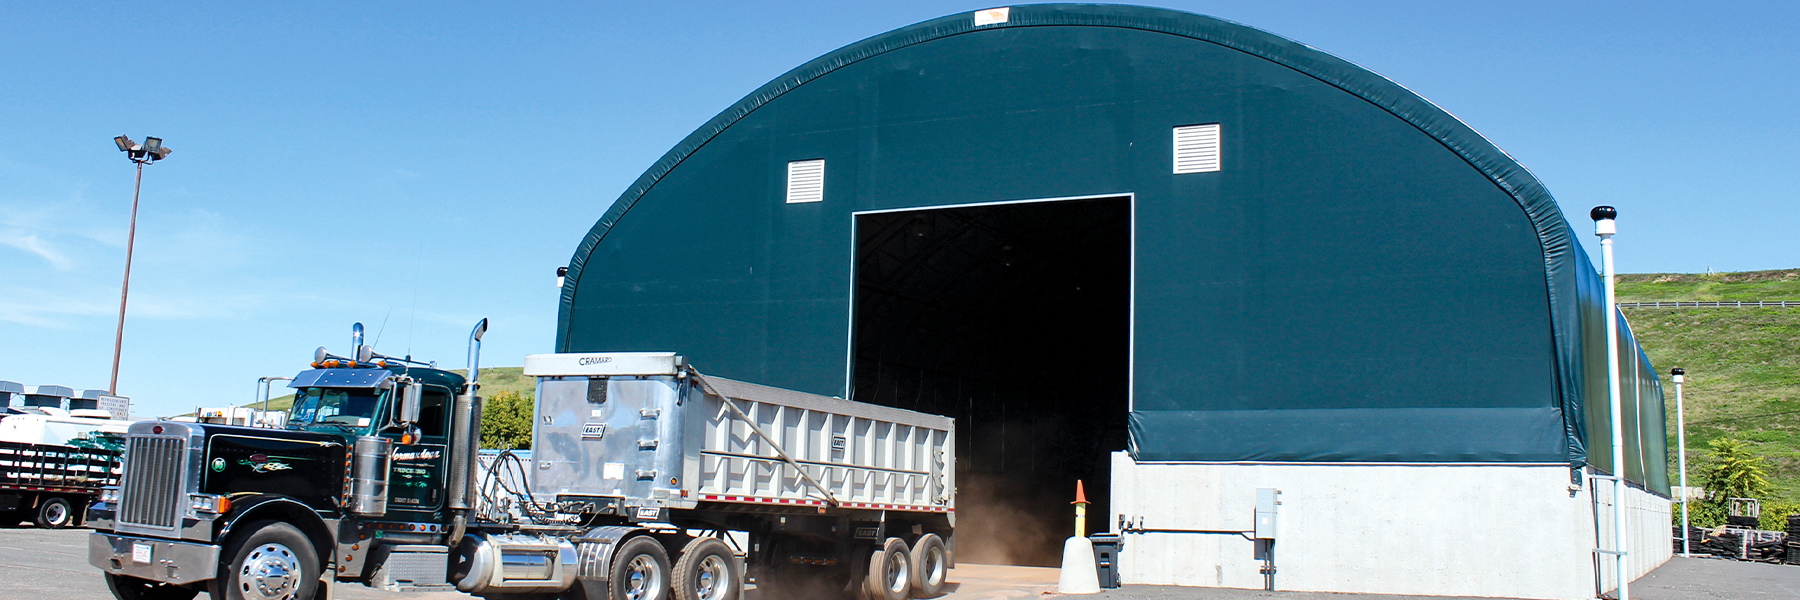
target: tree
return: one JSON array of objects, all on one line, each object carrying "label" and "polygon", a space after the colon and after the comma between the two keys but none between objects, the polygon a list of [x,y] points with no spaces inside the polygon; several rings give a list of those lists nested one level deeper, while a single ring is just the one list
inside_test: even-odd
[{"label": "tree", "polygon": [[1703,486],[1711,495],[1711,502],[1722,505],[1731,497],[1758,498],[1770,491],[1770,484],[1767,478],[1763,459],[1751,453],[1743,440],[1729,437],[1714,439],[1710,444],[1711,450],[1705,457],[1699,478]]},{"label": "tree", "polygon": [[532,422],[534,410],[533,399],[518,391],[505,391],[485,399],[481,419],[481,447],[489,449],[527,449],[531,448]]}]

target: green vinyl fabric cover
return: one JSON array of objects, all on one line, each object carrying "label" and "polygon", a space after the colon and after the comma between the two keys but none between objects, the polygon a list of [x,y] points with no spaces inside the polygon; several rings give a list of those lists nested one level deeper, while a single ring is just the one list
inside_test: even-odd
[{"label": "green vinyl fabric cover", "polygon": [[[1139,461],[1463,462],[1589,464],[1612,473],[1605,371],[1604,302],[1594,268],[1572,239],[1576,233],[1539,180],[1468,126],[1398,84],[1326,53],[1245,25],[1168,10],[1112,5],[1012,6],[1002,21],[980,25],[966,12],[876,35],[806,63],[748,95],[681,141],[612,203],[574,253],[560,300],[558,351],[677,351],[718,375],[823,394],[847,395],[855,213],[1049,197],[1130,196],[1132,216],[1130,452]],[[1655,373],[1621,323],[1628,477],[1666,495],[1662,392]],[[1219,124],[1221,167],[1217,172],[1173,173],[1173,127]],[[789,162],[825,160],[823,201],[784,203]]]}]

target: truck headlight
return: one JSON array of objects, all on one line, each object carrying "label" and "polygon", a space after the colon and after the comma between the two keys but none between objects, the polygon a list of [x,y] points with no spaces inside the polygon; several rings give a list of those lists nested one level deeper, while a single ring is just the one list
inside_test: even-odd
[{"label": "truck headlight", "polygon": [[219,495],[207,494],[190,494],[190,509],[196,512],[215,514],[221,514],[229,511],[230,501],[228,497]]},{"label": "truck headlight", "polygon": [[102,489],[99,498],[99,502],[109,505],[116,505],[120,497],[120,490],[116,487],[108,487]]}]

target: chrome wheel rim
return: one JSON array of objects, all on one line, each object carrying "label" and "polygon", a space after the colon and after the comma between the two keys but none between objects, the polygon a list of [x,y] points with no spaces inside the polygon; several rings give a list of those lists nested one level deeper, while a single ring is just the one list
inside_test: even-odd
[{"label": "chrome wheel rim", "polygon": [[918,566],[925,571],[925,580],[928,585],[934,586],[942,583],[946,576],[946,563],[943,548],[934,547],[927,550],[923,557],[925,564]]},{"label": "chrome wheel rim", "polygon": [[695,580],[695,597],[704,600],[721,600],[726,597],[731,586],[730,575],[727,564],[720,556],[713,554],[705,557],[701,560]]},{"label": "chrome wheel rim", "polygon": [[298,558],[292,550],[282,544],[268,543],[257,547],[248,554],[238,572],[237,587],[244,598],[255,600],[287,600],[294,596],[300,584],[300,566]]},{"label": "chrome wheel rim", "polygon": [[626,597],[631,600],[642,600],[656,597],[657,592],[662,586],[662,574],[655,561],[650,555],[638,555],[632,559],[628,565],[628,573],[626,593]]},{"label": "chrome wheel rim", "polygon": [[55,527],[59,527],[67,523],[69,513],[67,505],[60,503],[52,503],[45,507],[45,520],[48,525]]},{"label": "chrome wheel rim", "polygon": [[907,561],[902,553],[895,552],[887,554],[884,571],[884,584],[894,594],[904,593],[909,583],[908,579],[909,575]]}]

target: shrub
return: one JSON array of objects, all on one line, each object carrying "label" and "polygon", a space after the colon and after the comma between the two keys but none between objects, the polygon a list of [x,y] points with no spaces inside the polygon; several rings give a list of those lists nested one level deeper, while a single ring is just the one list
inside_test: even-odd
[{"label": "shrub", "polygon": [[531,448],[532,424],[534,409],[533,399],[518,391],[505,391],[485,399],[481,421],[481,447],[489,449],[527,449]]}]

